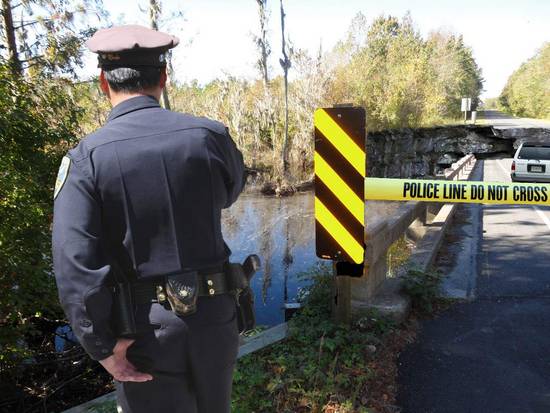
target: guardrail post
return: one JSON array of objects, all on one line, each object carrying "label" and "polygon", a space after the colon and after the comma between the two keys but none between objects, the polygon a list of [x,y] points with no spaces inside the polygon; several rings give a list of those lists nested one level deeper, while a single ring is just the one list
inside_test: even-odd
[{"label": "guardrail post", "polygon": [[334,275],[332,311],[337,322],[348,323],[351,317],[351,297],[350,276],[360,277],[363,273],[364,254],[365,250],[364,241],[364,182],[366,171],[365,141],[366,137],[366,117],[364,109],[349,106],[317,109],[314,114],[315,144],[314,160],[315,182],[316,254],[319,258],[332,260]]}]

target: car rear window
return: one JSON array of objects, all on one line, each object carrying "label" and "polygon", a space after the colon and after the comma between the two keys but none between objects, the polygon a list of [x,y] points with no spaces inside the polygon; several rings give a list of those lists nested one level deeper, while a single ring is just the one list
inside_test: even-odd
[{"label": "car rear window", "polygon": [[518,155],[518,159],[550,160],[550,147],[541,147],[527,146],[523,146]]}]

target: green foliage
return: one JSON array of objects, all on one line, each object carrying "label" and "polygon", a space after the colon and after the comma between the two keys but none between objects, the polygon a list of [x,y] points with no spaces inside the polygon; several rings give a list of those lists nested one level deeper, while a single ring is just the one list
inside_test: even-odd
[{"label": "green foliage", "polygon": [[495,110],[499,109],[499,99],[497,98],[487,98],[483,101],[482,105],[482,109],[485,110]]},{"label": "green foliage", "polygon": [[99,403],[86,409],[85,413],[113,413],[117,411],[117,406],[116,401],[112,400],[110,400],[100,403]]},{"label": "green foliage", "polygon": [[[347,37],[332,50],[312,57],[307,52],[297,49],[292,50],[292,75],[289,88],[290,175],[298,182],[313,178],[313,132],[312,115],[315,109],[339,103],[352,103],[366,108],[369,131],[389,128],[427,126],[446,123],[451,119],[460,119],[460,101],[462,97],[472,97],[475,104],[482,87],[481,71],[473,58],[471,49],[465,45],[461,36],[445,32],[433,32],[425,40],[415,27],[410,14],[401,19],[390,16],[377,18],[370,25],[362,14],[358,14],[351,24]],[[281,75],[271,77],[267,85],[264,80],[247,81],[231,77],[201,86],[195,82],[173,86],[171,90],[173,109],[219,120],[227,125],[244,154],[246,165],[263,172],[266,180],[274,181],[281,176],[280,163],[284,134],[284,81]]]},{"label": "green foliage", "polygon": [[33,319],[41,317],[55,317],[60,314],[54,280],[51,270],[50,243],[50,228],[52,213],[52,196],[57,168],[62,155],[75,141],[73,132],[76,128],[79,112],[66,92],[66,84],[43,79],[33,84],[11,74],[7,67],[0,65],[0,150],[0,357],[0,367],[10,366],[27,352],[25,344],[37,333],[33,326]]},{"label": "green foliage", "polygon": [[367,111],[368,127],[371,131],[389,128],[426,126],[441,123],[450,118],[458,118],[460,114],[460,97],[471,97],[476,101],[482,88],[481,71],[474,60],[471,49],[465,45],[461,36],[443,32],[432,32],[425,41],[414,26],[411,16],[408,14],[400,20],[392,16],[377,18],[369,27],[362,15],[357,15],[347,40],[339,45],[339,55],[348,55],[348,62],[337,67],[334,88],[331,92],[333,102],[350,101],[365,107]]},{"label": "green foliage", "polygon": [[331,291],[333,279],[326,267],[320,267],[311,277],[312,282],[308,288],[306,294],[302,296],[304,307],[289,323],[289,338],[258,352],[244,357],[240,359],[234,376],[233,399],[233,411],[237,413],[270,412],[323,411],[323,406],[337,399],[340,412],[354,412],[367,411],[364,404],[368,398],[366,388],[368,382],[373,379],[373,372],[370,367],[372,349],[379,345],[383,337],[394,328],[394,324],[373,314],[367,315],[352,327],[337,325],[331,321],[330,314]]},{"label": "green foliage", "polygon": [[434,271],[424,271],[415,268],[409,269],[408,273],[403,278],[403,289],[412,299],[413,306],[422,311],[427,312],[432,312],[434,303],[439,295],[439,289],[443,276],[440,272]]},{"label": "green foliage", "polygon": [[111,109],[111,104],[100,89],[98,78],[91,81],[73,84],[69,91],[70,95],[81,112],[79,127],[82,136],[92,133],[105,123],[108,115]]},{"label": "green foliage", "polygon": [[499,103],[503,109],[517,116],[546,119],[550,119],[550,42],[544,44],[538,52],[529,60],[521,65],[509,78],[499,98]]},{"label": "green foliage", "polygon": [[[48,75],[64,73],[76,76],[75,68],[83,65],[82,55],[83,49],[83,41],[91,36],[102,20],[106,20],[108,15],[103,8],[102,0],[26,0],[22,1],[4,0],[3,7],[10,11],[16,23],[14,27],[10,28],[6,23],[5,16],[0,16],[0,42],[1,46],[7,43],[7,31],[12,30],[15,40],[15,50],[22,72],[32,76]],[[5,47],[0,47],[0,61],[6,57],[9,47]]]}]

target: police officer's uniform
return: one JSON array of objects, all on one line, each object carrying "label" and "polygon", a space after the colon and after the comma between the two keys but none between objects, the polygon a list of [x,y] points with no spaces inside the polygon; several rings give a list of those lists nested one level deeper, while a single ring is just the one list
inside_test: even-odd
[{"label": "police officer's uniform", "polygon": [[[114,107],[103,127],[85,138],[63,159],[56,185],[53,236],[54,265],[61,303],[81,344],[93,359],[100,360],[110,356],[116,341],[111,318],[113,303],[113,264],[132,267],[137,280],[150,280],[188,270],[198,270],[201,274],[220,273],[230,254],[221,233],[221,210],[230,206],[237,198],[243,187],[243,159],[226,128],[218,122],[163,110],[152,96],[140,96],[126,100]],[[131,412],[229,412],[232,374],[238,348],[238,334],[235,316],[235,301],[233,295],[212,293],[212,297],[199,297],[197,313],[181,318],[162,304],[146,298],[137,306],[136,321],[141,332],[127,354],[128,359],[141,371],[152,374],[153,380],[141,383],[127,382],[117,384],[118,411]],[[99,53],[100,66],[115,65],[163,65],[163,51],[177,44],[177,38],[134,25],[97,32],[89,46]]]}]

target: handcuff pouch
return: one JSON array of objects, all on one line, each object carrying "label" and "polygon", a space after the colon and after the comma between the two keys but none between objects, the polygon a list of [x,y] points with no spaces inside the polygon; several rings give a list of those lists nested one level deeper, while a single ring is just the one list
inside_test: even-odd
[{"label": "handcuff pouch", "polygon": [[197,301],[199,293],[199,281],[197,272],[193,271],[180,274],[172,275],[166,277],[165,289],[166,293],[166,298],[173,312],[181,317],[195,313],[197,309]]}]

